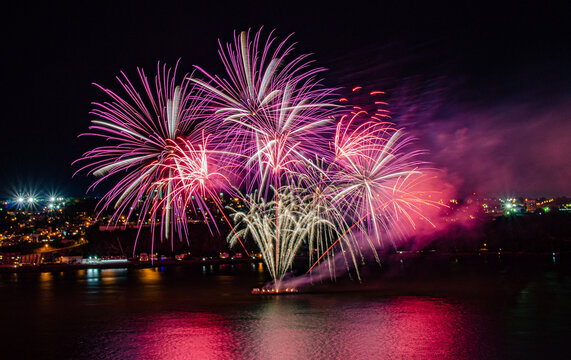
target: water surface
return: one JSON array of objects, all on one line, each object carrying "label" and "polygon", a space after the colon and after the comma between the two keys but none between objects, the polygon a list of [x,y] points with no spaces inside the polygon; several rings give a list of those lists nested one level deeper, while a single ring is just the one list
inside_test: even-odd
[{"label": "water surface", "polygon": [[69,272],[0,274],[0,290],[3,325],[0,334],[3,353],[24,358],[124,359],[305,359],[438,358],[442,359],[521,358],[564,358],[571,317],[571,279],[568,274],[549,267],[534,268],[526,272],[519,267],[467,267],[459,272],[447,265],[444,274],[434,269],[422,275],[406,273],[376,276],[369,274],[363,285],[345,280],[312,288],[311,292],[298,295],[268,297],[252,296],[248,293],[251,288],[260,286],[266,281],[261,264],[159,267],[144,269],[91,269]]}]

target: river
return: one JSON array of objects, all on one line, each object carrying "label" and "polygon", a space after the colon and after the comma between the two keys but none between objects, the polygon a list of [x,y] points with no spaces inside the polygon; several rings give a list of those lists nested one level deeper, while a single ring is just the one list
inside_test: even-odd
[{"label": "river", "polygon": [[90,269],[62,272],[0,273],[0,287],[2,322],[0,333],[2,358],[110,359],[401,359],[566,358],[571,328],[571,277],[569,272],[542,260],[508,261],[468,261],[447,259],[428,266],[418,261],[407,268],[371,268],[364,272],[363,284],[344,278],[332,283],[319,284],[296,295],[274,296],[251,296],[250,288],[262,286],[267,279],[262,264],[206,265],[119,269]]}]

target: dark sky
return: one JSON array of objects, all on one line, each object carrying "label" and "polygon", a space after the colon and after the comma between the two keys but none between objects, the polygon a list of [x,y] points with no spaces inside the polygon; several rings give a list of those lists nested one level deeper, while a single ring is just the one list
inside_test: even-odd
[{"label": "dark sky", "polygon": [[419,144],[431,152],[430,158],[461,192],[476,191],[493,195],[571,195],[571,53],[568,9],[540,2],[530,5],[475,2],[471,4],[396,1],[371,4],[347,0],[340,5],[266,1],[256,5],[247,2],[185,1],[178,3],[155,1],[148,6],[143,2],[76,2],[68,4],[16,2],[3,9],[2,32],[2,61],[3,107],[0,178],[5,197],[17,189],[34,188],[41,192],[57,190],[66,195],[82,196],[92,180],[83,174],[71,179],[74,169],[70,163],[99,142],[76,136],[88,129],[92,101],[107,100],[91,83],[95,82],[110,88],[118,87],[114,77],[122,70],[134,78],[139,65],[152,74],[158,61],[174,64],[180,57],[182,71],[192,71],[192,65],[197,64],[213,72],[221,70],[217,55],[217,40],[230,41],[234,29],[275,29],[280,39],[294,31],[298,53],[312,52],[318,64],[331,69],[325,75],[328,85],[348,87],[362,85],[388,91],[395,120],[419,137]]}]

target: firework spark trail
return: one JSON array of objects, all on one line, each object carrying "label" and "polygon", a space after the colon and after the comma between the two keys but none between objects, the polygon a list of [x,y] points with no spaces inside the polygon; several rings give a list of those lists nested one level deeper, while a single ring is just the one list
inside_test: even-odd
[{"label": "firework spark trail", "polygon": [[226,133],[225,142],[232,151],[245,156],[242,165],[247,191],[251,192],[257,184],[260,195],[267,196],[269,187],[280,188],[282,175],[289,184],[310,165],[317,154],[321,156],[327,152],[327,139],[324,135],[332,133],[333,117],[335,110],[332,96],[334,89],[323,87],[315,77],[325,69],[312,67],[307,54],[287,59],[293,50],[293,45],[288,45],[289,37],[276,45],[271,33],[266,40],[262,41],[260,29],[251,40],[250,32],[243,32],[235,36],[233,43],[221,44],[219,54],[226,69],[227,79],[211,75],[201,68],[196,68],[209,80],[205,81],[194,77],[190,79],[208,96],[212,111],[219,125],[218,131]]},{"label": "firework spark trail", "polygon": [[336,159],[331,177],[337,190],[332,201],[346,209],[344,215],[355,214],[368,214],[367,219],[363,222],[367,224],[367,232],[380,241],[382,236],[383,220],[388,215],[382,211],[386,210],[386,204],[393,200],[394,196],[399,196],[401,191],[400,186],[396,186],[402,177],[409,177],[413,174],[421,174],[417,167],[423,164],[416,157],[422,152],[414,151],[405,151],[404,148],[410,143],[411,139],[402,136],[402,132],[393,128],[390,124],[384,122],[368,121],[354,127],[354,118],[360,114],[358,112],[351,120],[346,123],[342,120],[338,123],[335,146]]},{"label": "firework spark trail", "polygon": [[[223,218],[234,232],[232,225],[223,210],[221,200],[218,196],[218,191],[223,191],[231,196],[239,195],[238,191],[233,187],[229,176],[233,173],[233,166],[226,158],[235,156],[235,154],[220,150],[210,149],[208,143],[212,135],[205,136],[203,130],[201,143],[195,146],[189,141],[182,139],[171,141],[170,160],[163,165],[171,176],[161,179],[157,183],[172,184],[173,188],[173,199],[182,199],[184,208],[191,206],[195,213],[202,212],[205,219],[210,218],[214,226],[218,230],[214,215],[210,210],[207,200],[212,201]],[[239,237],[238,241],[248,256],[248,251]],[[159,208],[163,203],[159,203],[154,208]],[[206,222],[210,228],[210,221]]]},{"label": "firework spark trail", "polygon": [[[210,137],[203,134],[202,142],[195,146],[189,140],[179,139],[175,141],[169,139],[170,148],[168,161],[161,165],[170,176],[159,179],[155,184],[164,186],[168,184],[172,185],[172,199],[182,199],[184,208],[191,206],[195,212],[202,211],[206,217],[214,218],[205,199],[209,198],[220,206],[218,190],[233,191],[229,178],[223,173],[224,167],[213,171],[214,163],[214,155],[225,155],[224,151],[208,150],[208,141]],[[170,200],[167,198],[157,204],[157,208],[171,205],[162,203]]]},{"label": "firework spark trail", "polygon": [[[303,242],[313,235],[315,231],[319,231],[324,228],[335,229],[335,225],[317,214],[313,206],[307,202],[307,198],[299,198],[290,186],[285,186],[277,190],[272,189],[276,195],[276,200],[266,202],[254,193],[248,196],[249,202],[248,211],[235,211],[233,215],[234,221],[241,229],[231,236],[229,240],[231,244],[236,241],[237,236],[250,236],[258,246],[262,253],[265,264],[273,279],[275,285],[279,290],[279,283],[292,266],[294,258]],[[277,233],[276,226],[280,228]],[[276,233],[280,236],[276,239]]]},{"label": "firework spark trail", "polygon": [[[307,241],[309,266],[313,263],[316,257],[319,261],[324,255],[335,256],[335,250],[331,249],[330,245],[334,240],[339,238],[340,233],[347,233],[351,228],[343,215],[336,205],[331,202],[335,191],[331,184],[331,180],[328,175],[331,170],[324,161],[317,161],[316,164],[321,170],[308,169],[307,177],[311,180],[304,181],[300,181],[296,187],[292,186],[292,192],[296,194],[299,203],[304,203],[305,209],[310,209],[315,214],[316,218],[324,219],[329,222],[323,226],[317,226],[312,228]],[[342,244],[340,244],[340,252],[347,254],[349,258],[345,265],[349,267],[349,262],[357,263],[357,259],[360,255],[359,249],[353,247],[354,242],[350,241],[353,235],[351,232]],[[334,266],[330,266],[329,270],[332,277],[334,276],[335,270]],[[309,182],[312,184],[308,187],[304,185]],[[334,228],[327,224],[335,224]]]},{"label": "firework spark trail", "polygon": [[[395,240],[409,236],[415,228],[418,221],[424,221],[434,226],[429,217],[424,215],[428,207],[438,208],[442,205],[430,199],[429,187],[423,186],[428,180],[435,177],[425,173],[428,169],[425,163],[418,159],[422,151],[410,151],[408,148],[413,139],[403,136],[403,131],[396,128],[394,124],[380,120],[377,116],[382,109],[376,109],[375,114],[371,116],[360,107],[355,107],[347,113],[342,115],[337,125],[334,139],[332,145],[335,155],[333,163],[328,166],[325,175],[328,181],[323,202],[328,202],[330,208],[344,209],[334,216],[337,224],[341,224],[338,238],[329,238],[328,248],[318,252],[319,256],[308,271],[309,274],[322,259],[326,258],[330,273],[334,274],[336,261],[329,261],[335,257],[334,248],[338,245],[345,260],[347,270],[352,264],[359,279],[357,259],[362,258],[360,238],[364,240],[380,264],[377,249],[384,247],[387,241],[396,246]],[[386,105],[385,102],[376,101],[375,105]],[[351,261],[347,261],[346,254],[350,254]],[[374,91],[370,95],[376,95],[382,92]],[[358,91],[361,87],[355,87],[352,92]]]},{"label": "firework spark trail", "polygon": [[[393,198],[383,203],[379,204],[382,208],[375,209],[377,214],[382,213],[384,217],[380,217],[379,221],[383,221],[383,235],[387,236],[394,244],[395,238],[403,239],[410,235],[412,230],[416,229],[416,223],[419,221],[424,221],[434,228],[436,227],[429,216],[425,215],[427,207],[440,208],[445,206],[433,200],[427,199],[425,195],[432,193],[424,188],[418,189],[419,185],[426,181],[433,180],[436,176],[423,174],[413,177],[413,175],[418,175],[415,171],[411,171],[406,177],[397,179],[392,191]],[[354,242],[356,238],[352,230],[357,229],[360,234],[367,234],[363,237],[368,240],[367,243],[376,255],[377,244],[372,243],[370,235],[362,225],[363,221],[371,217],[371,212],[365,211],[363,215],[344,231],[326,250],[322,252],[318,259],[312,264],[307,273],[310,273],[315,266],[325,257],[330,255],[336,256],[330,253],[336,245],[342,241],[346,242],[350,245]],[[355,265],[356,275],[360,279],[355,256],[351,251],[353,263]],[[360,248],[355,242],[352,246],[346,246],[350,250]]]},{"label": "firework spark trail", "polygon": [[[153,229],[159,224],[161,238],[169,238],[176,229],[181,240],[186,232],[186,216],[183,199],[173,197],[173,185],[171,181],[161,182],[160,179],[172,177],[172,170],[163,166],[168,162],[173,142],[183,137],[194,141],[209,124],[199,117],[202,106],[196,97],[191,97],[192,85],[184,76],[180,84],[176,83],[178,62],[174,70],[157,64],[157,74],[152,85],[142,68],[137,70],[143,90],[141,94],[123,72],[117,80],[127,96],[123,97],[110,90],[96,84],[112,101],[94,104],[94,110],[90,113],[96,116],[87,135],[104,138],[111,145],[101,146],[85,153],[78,161],[89,161],[79,171],[85,171],[101,178],[92,184],[91,189],[103,181],[121,177],[103,197],[98,205],[100,215],[103,209],[114,207],[114,212],[110,221],[117,223],[123,214],[129,220],[137,211],[139,225],[148,219]],[[155,230],[152,235],[154,245]],[[172,222],[173,217],[178,221]]]}]

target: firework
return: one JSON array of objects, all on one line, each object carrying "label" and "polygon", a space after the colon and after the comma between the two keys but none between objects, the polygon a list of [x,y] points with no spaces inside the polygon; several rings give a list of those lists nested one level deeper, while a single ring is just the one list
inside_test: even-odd
[{"label": "firework", "polygon": [[315,237],[317,232],[326,231],[335,231],[335,224],[319,216],[319,213],[310,198],[296,193],[291,187],[285,186],[273,191],[276,195],[274,200],[266,202],[254,193],[248,196],[248,211],[235,211],[233,217],[234,221],[240,229],[229,237],[230,244],[236,242],[239,238],[248,236],[252,238],[262,252],[264,261],[268,270],[274,281],[275,288],[279,291],[279,283],[287,272],[291,270],[294,258],[303,242]]},{"label": "firework", "polygon": [[[171,201],[171,204],[165,204],[166,207],[179,207],[184,208],[191,207],[195,212],[202,212],[205,217],[214,218],[207,203],[210,199],[220,210],[221,204],[218,192],[223,191],[231,194],[233,190],[229,177],[230,171],[225,168],[223,158],[226,152],[209,149],[209,140],[212,136],[203,135],[200,143],[194,144],[190,141],[182,139],[175,141],[167,139],[171,147],[168,160],[161,165],[165,173],[170,175],[157,181],[157,186],[172,186],[171,198],[164,198],[162,202]],[[155,208],[160,207],[161,203],[159,203]],[[176,204],[179,200],[182,204]]]},{"label": "firework", "polygon": [[226,134],[224,142],[234,153],[243,155],[240,165],[250,193],[257,184],[260,195],[266,195],[270,184],[279,189],[282,179],[288,184],[299,177],[317,156],[321,156],[327,150],[327,138],[323,135],[332,132],[333,118],[332,90],[322,86],[316,76],[324,69],[312,67],[307,55],[302,55],[287,61],[294,47],[288,44],[288,39],[274,46],[275,40],[271,35],[263,42],[260,30],[251,38],[248,31],[235,36],[234,42],[221,47],[219,53],[227,73],[227,78],[214,77],[202,69],[197,69],[208,79],[206,81],[193,77],[192,81],[208,96],[211,111],[219,127],[217,131]]},{"label": "firework", "polygon": [[[101,199],[100,208],[114,207],[112,220],[117,221],[121,215],[135,216],[140,223],[148,220],[153,228],[159,226],[161,237],[171,238],[174,231],[183,239],[187,233],[187,209],[199,212],[217,228],[216,219],[220,216],[230,224],[217,193],[222,191],[242,197],[246,204],[246,211],[233,211],[234,226],[227,239],[232,246],[246,236],[258,245],[277,290],[302,244],[307,244],[311,269],[321,261],[342,254],[347,268],[354,267],[363,259],[362,247],[364,239],[380,263],[377,249],[408,235],[420,220],[430,222],[425,209],[440,206],[427,197],[426,182],[431,179],[425,163],[419,159],[423,151],[411,150],[412,139],[394,124],[384,101],[374,101],[375,110],[353,106],[346,98],[340,99],[341,107],[334,102],[335,89],[324,87],[318,77],[324,69],[313,67],[308,55],[294,56],[289,37],[279,43],[271,34],[264,39],[261,30],[251,36],[249,31],[235,34],[234,41],[220,46],[219,54],[226,70],[225,77],[210,74],[197,66],[196,76],[185,75],[180,83],[176,83],[176,69],[159,68],[153,85],[140,69],[141,94],[123,73],[118,80],[127,97],[122,97],[110,90],[100,87],[112,100],[95,104],[90,135],[102,137],[110,143],[85,153],[81,160],[90,162],[82,169],[101,177],[92,187],[105,180],[116,180],[115,186]],[[328,261],[330,274],[335,274],[335,262]],[[371,91],[370,96],[383,95],[382,91]],[[363,89],[355,86],[353,93]],[[238,189],[246,191],[243,197]]]},{"label": "firework", "polygon": [[395,239],[407,237],[415,227],[418,220],[431,221],[424,213],[427,207],[439,208],[440,204],[430,199],[430,191],[426,191],[426,182],[434,177],[427,172],[426,164],[419,159],[422,151],[408,150],[413,139],[404,135],[402,130],[397,129],[393,124],[368,115],[366,111],[354,108],[349,114],[343,115],[337,125],[333,146],[335,154],[335,160],[329,167],[326,174],[329,181],[326,192],[330,208],[341,209],[336,217],[344,219],[343,226],[346,230],[324,251],[313,265],[310,270],[327,255],[331,257],[335,245],[339,244],[344,253],[350,254],[353,266],[357,269],[356,259],[362,258],[361,245],[362,240],[369,246],[376,259],[380,263],[377,249],[385,246],[385,242],[389,241],[394,247]]},{"label": "firework", "polygon": [[[420,168],[424,163],[417,158],[422,151],[407,151],[406,147],[411,143],[412,139],[403,135],[402,131],[397,129],[390,123],[373,120],[356,124],[360,116],[367,115],[363,110],[341,119],[338,125],[334,143],[336,158],[331,175],[333,182],[337,188],[333,201],[345,209],[345,216],[352,214],[352,222],[358,221],[366,224],[368,233],[379,241],[378,245],[382,245],[381,241],[383,233],[387,231],[397,215],[388,211],[395,209],[395,205],[410,199],[411,183],[415,183],[422,172]],[[403,206],[396,208],[402,210]]]},{"label": "firework", "polygon": [[126,96],[122,97],[111,90],[96,85],[110,98],[110,102],[94,103],[94,110],[90,113],[96,117],[92,122],[88,135],[104,138],[109,145],[101,146],[85,153],[79,161],[90,162],[81,169],[101,178],[94,182],[90,189],[105,180],[114,180],[115,184],[104,196],[98,205],[101,210],[112,207],[114,211],[111,220],[117,222],[123,214],[128,218],[136,217],[140,225],[147,220],[152,227],[159,226],[161,238],[171,238],[172,232],[176,230],[181,237],[185,234],[186,218],[185,207],[186,201],[176,196],[173,167],[168,164],[172,161],[173,150],[182,138],[199,141],[206,123],[198,116],[200,105],[191,95],[191,84],[184,75],[181,83],[177,85],[176,68],[171,69],[159,64],[153,84],[142,69],[137,69],[142,87],[141,94],[123,72],[117,79]]}]

